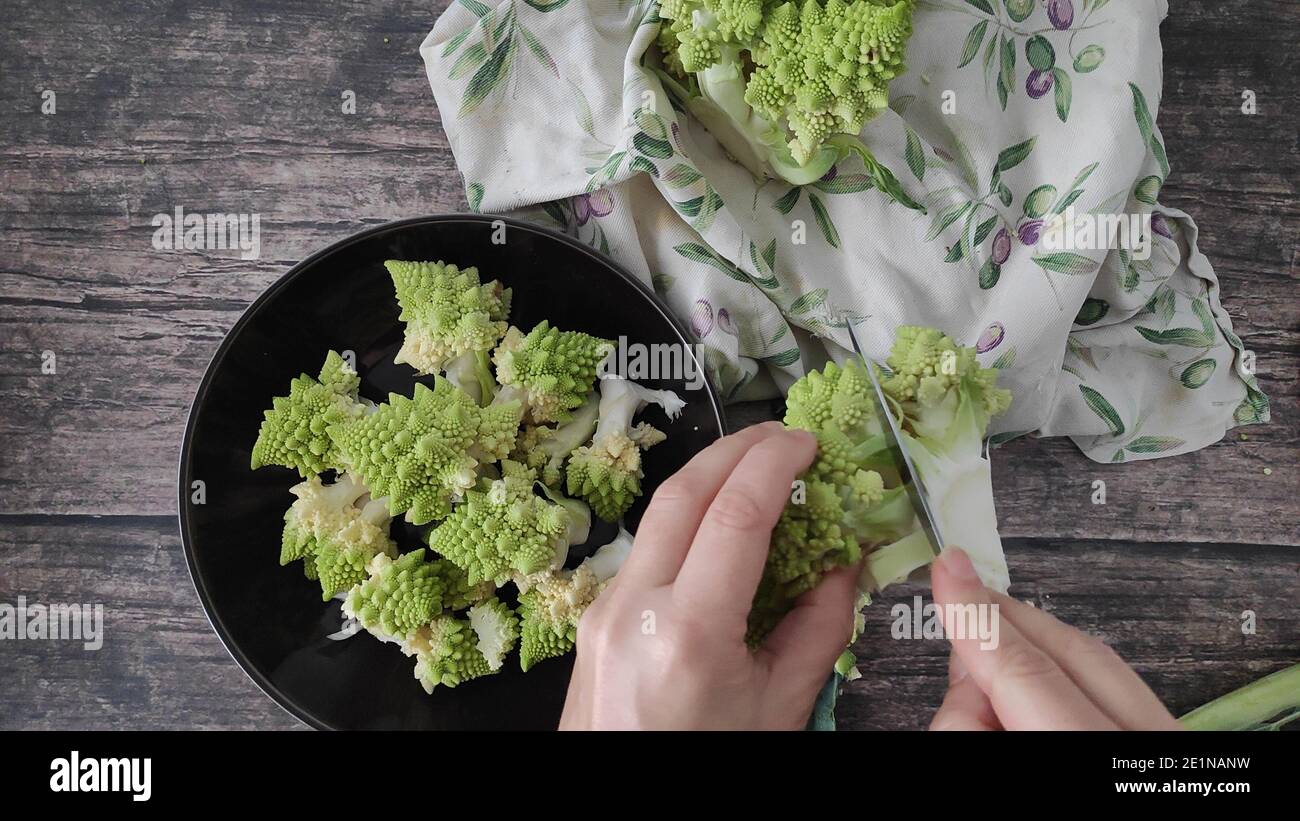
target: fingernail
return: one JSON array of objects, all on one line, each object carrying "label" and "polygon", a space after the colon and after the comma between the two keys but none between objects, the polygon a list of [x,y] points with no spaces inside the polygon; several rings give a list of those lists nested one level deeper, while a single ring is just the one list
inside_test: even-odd
[{"label": "fingernail", "polygon": [[979,582],[979,577],[967,554],[958,547],[949,547],[942,552],[938,560],[942,563],[945,570],[956,580],[968,582],[972,581]]}]

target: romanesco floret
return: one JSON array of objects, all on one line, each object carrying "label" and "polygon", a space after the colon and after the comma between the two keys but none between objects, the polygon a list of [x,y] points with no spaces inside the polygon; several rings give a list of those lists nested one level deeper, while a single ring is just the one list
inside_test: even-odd
[{"label": "romanesco floret", "polygon": [[776,176],[798,186],[818,180],[849,154],[859,155],[875,185],[890,198],[918,211],[924,208],[909,197],[891,172],[878,163],[857,137],[866,121],[888,105],[888,82],[903,71],[903,50],[910,35],[914,0],[804,0],[783,3],[772,0],[671,0],[662,4],[659,46],[664,56],[664,83],[734,158],[758,177]]},{"label": "romanesco floret", "polygon": [[255,469],[267,465],[278,465],[295,469],[305,478],[333,469],[342,468],[338,452],[327,434],[328,426],[358,418],[365,413],[365,405],[358,400],[359,377],[338,352],[330,351],[317,380],[304,373],[291,381],[289,396],[273,398],[273,407],[266,411],[251,453],[251,467]]},{"label": "romanesco floret", "polygon": [[368,416],[328,427],[329,434],[347,468],[359,474],[373,490],[388,497],[392,514],[405,513],[408,522],[419,525],[449,515],[452,502],[473,486],[477,478],[478,457],[496,458],[508,451],[518,425],[520,408],[515,402],[482,409],[467,395],[442,378],[436,378],[433,390],[417,382],[412,399],[391,393],[388,401]]},{"label": "romanesco floret", "polygon": [[467,614],[468,620],[477,638],[476,647],[487,663],[490,670],[495,672],[502,667],[506,656],[514,647],[519,637],[519,619],[513,610],[506,604],[493,596],[471,607]]},{"label": "romanesco floret", "polygon": [[414,675],[428,694],[438,685],[454,687],[464,682],[495,672],[476,645],[476,635],[469,621],[446,615],[439,615],[419,630],[408,646],[416,659]]},{"label": "romanesco floret", "polygon": [[385,499],[371,499],[365,485],[349,474],[342,474],[335,483],[326,486],[317,475],[290,489],[297,498],[285,514],[280,559],[281,566],[301,558],[308,578],[319,579],[324,601],[366,577],[365,565],[378,554],[396,555],[396,545],[389,536],[390,517]]},{"label": "romanesco floret", "polygon": [[467,354],[489,352],[506,331],[511,292],[497,280],[481,284],[477,267],[462,268],[443,262],[418,262],[390,260],[384,263],[392,278],[401,310],[399,319],[406,324],[404,343],[393,361],[409,364],[423,374],[437,374],[454,358]]},{"label": "romanesco floret", "polygon": [[442,610],[444,589],[438,565],[424,561],[425,549],[417,549],[393,560],[382,554],[371,560],[367,567],[369,576],[350,590],[341,610],[346,617],[357,619],[364,628],[382,638],[400,640],[408,637]]},{"label": "romanesco floret", "polygon": [[621,567],[633,545],[632,535],[621,529],[615,540],[603,546],[572,571],[558,570],[532,577],[519,597],[519,614],[521,621],[520,655],[521,669],[525,672],[543,660],[563,655],[573,648],[579,619]]},{"label": "romanesco floret", "polygon": [[497,380],[503,388],[499,393],[509,398],[522,398],[525,404],[527,420],[535,424],[566,421],[570,411],[581,406],[592,388],[600,365],[613,348],[613,342],[580,332],[560,331],[544,320],[525,336],[518,328],[511,327],[493,354]]},{"label": "romanesco floret", "polygon": [[580,407],[572,413],[569,420],[556,426],[526,425],[520,432],[511,455],[512,459],[523,463],[537,471],[542,482],[549,487],[560,487],[564,478],[564,467],[572,452],[590,440],[596,428],[599,410],[599,396],[592,391]]},{"label": "romanesco floret", "polygon": [[569,546],[585,540],[590,524],[589,514],[584,518],[580,504],[558,504],[534,494],[535,474],[518,464],[507,461],[502,463],[503,477],[496,480],[483,480],[479,489],[470,491],[449,518],[429,532],[428,541],[431,548],[466,571],[471,585],[488,579],[502,585],[516,574],[528,575],[562,564]]},{"label": "romanesco floret", "polygon": [[671,420],[679,414],[685,403],[674,392],[649,390],[623,378],[602,379],[598,424],[591,442],[573,451],[567,470],[567,490],[570,495],[587,501],[596,515],[607,521],[617,521],[641,493],[641,451],[663,440],[663,433],[645,423],[633,427],[632,419],[641,408],[650,403],[659,404]]}]

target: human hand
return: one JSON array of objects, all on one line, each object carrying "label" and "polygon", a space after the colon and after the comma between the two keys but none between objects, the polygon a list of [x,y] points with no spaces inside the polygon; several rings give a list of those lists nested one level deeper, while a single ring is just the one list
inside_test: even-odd
[{"label": "human hand", "polygon": [[857,572],[843,567],[803,596],[758,650],[751,651],[744,641],[748,614],[767,556],[771,531],[789,499],[793,480],[809,466],[817,450],[814,436],[771,422],[719,439],[658,488],[641,520],[633,549],[623,567],[579,621],[575,662],[560,729],[803,729],[819,691],[851,636]]},{"label": "human hand", "polygon": [[979,637],[952,638],[948,693],[931,723],[931,730],[1181,730],[1181,726],[1136,673],[1117,654],[1097,638],[1084,633],[1027,604],[987,589],[978,579],[967,555],[959,549],[949,548],[931,567],[932,589],[949,637],[954,636],[953,614],[946,605],[997,605],[998,641],[995,648],[982,649]]}]

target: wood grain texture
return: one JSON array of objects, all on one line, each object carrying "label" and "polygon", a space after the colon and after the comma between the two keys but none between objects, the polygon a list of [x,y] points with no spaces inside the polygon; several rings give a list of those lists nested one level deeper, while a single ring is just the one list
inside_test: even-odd
[{"label": "wood grain texture", "polygon": [[[0,602],[23,595],[109,604],[111,639],[99,653],[0,642],[0,664],[9,674],[0,703],[2,727],[287,727],[296,725],[239,672],[209,628],[192,591],[175,533],[175,467],[189,402],[213,351],[248,303],[298,259],[367,225],[416,214],[466,209],[460,181],[416,50],[446,0],[344,0],[336,2],[225,0],[73,3],[20,0],[6,4],[0,67],[0,456]],[[997,504],[1018,593],[1114,641],[1174,707],[1186,708],[1296,658],[1300,500],[1300,147],[1296,140],[1300,91],[1300,9],[1287,0],[1221,5],[1205,0],[1176,3],[1162,29],[1166,80],[1158,118],[1174,170],[1160,197],[1196,218],[1238,331],[1257,353],[1260,379],[1274,402],[1274,420],[1192,455],[1131,465],[1097,466],[1062,439],[1019,439],[994,453]],[[877,608],[860,649],[866,677],[846,688],[840,724],[866,728],[923,726],[943,687],[943,648],[934,643],[887,640],[887,609]],[[151,217],[178,207],[197,212],[257,212],[261,220],[261,259],[243,262],[235,252],[157,252],[151,246]],[[1242,638],[1231,615],[1253,605],[1272,632]],[[733,411],[737,425],[775,415],[770,402]],[[1091,505],[1091,481],[1107,481],[1108,505]],[[1257,94],[1259,114],[1240,114],[1242,89]],[[57,92],[57,114],[41,115],[41,91]],[[343,90],[356,92],[356,115],[340,112]],[[57,355],[57,374],[41,374],[41,352]]]}]

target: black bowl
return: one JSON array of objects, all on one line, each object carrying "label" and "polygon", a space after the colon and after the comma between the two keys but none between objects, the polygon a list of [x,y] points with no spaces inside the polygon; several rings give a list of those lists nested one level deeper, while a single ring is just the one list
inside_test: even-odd
[{"label": "black bowl", "polygon": [[[500,673],[428,695],[413,677],[413,659],[363,633],[342,642],[324,638],[341,625],[339,602],[322,602],[318,585],[304,578],[298,564],[282,568],[278,562],[280,533],[297,473],[280,467],[250,471],[250,453],[264,410],[298,373],[316,374],[329,349],[354,351],[366,398],[382,402],[391,391],[410,396],[417,376],[409,367],[391,362],[403,338],[392,283],[382,264],[387,259],[440,260],[478,268],[485,279],[497,278],[513,289],[512,322],[526,330],[545,318],[558,327],[636,342],[681,344],[695,341],[651,291],[618,265],[571,238],[516,221],[473,215],[448,215],[395,222],[361,232],[300,262],[247,309],[218,349],[195,396],[185,435],[179,473],[181,535],[193,583],[212,625],[235,660],[266,693],[300,720],[318,728],[433,729],[543,729],[557,726],[571,669],[571,656],[542,662],[526,675],[519,671],[516,652]],[[645,494],[626,518],[632,530],[655,486],[725,431],[720,403],[711,386],[688,391],[684,380],[658,380],[646,384],[675,390],[688,401],[684,413],[670,424],[661,416],[650,421],[667,426],[668,440],[645,454]],[[405,551],[420,546],[415,530],[395,521],[394,536]],[[612,526],[594,531],[590,545],[610,540]],[[194,503],[194,483],[202,481],[205,500]],[[504,225],[505,243],[494,244],[492,234]]]}]

